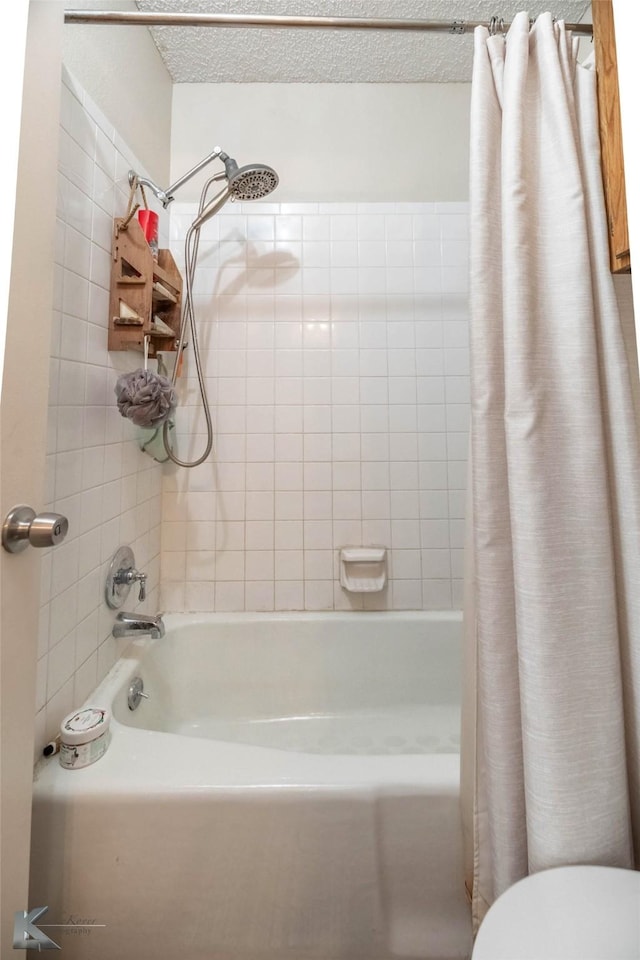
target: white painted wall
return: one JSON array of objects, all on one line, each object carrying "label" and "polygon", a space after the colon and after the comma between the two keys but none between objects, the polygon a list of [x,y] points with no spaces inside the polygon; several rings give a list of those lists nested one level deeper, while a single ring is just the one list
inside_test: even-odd
[{"label": "white painted wall", "polygon": [[[462,201],[468,198],[468,152],[470,84],[180,84],[174,85],[171,142],[171,180],[177,179],[219,143],[241,164],[259,160],[276,168],[282,181],[273,199],[278,202],[339,201]],[[181,189],[178,200],[196,201],[204,178],[203,174]]]},{"label": "white painted wall", "polygon": [[[162,183],[168,182],[172,82],[148,30],[144,27],[65,25],[63,33],[63,59],[67,68],[110,121],[129,148],[147,169],[151,177]],[[72,4],[64,0],[56,0],[64,7],[80,9],[138,10],[133,0],[117,0],[107,3],[102,0],[73,0]]]}]

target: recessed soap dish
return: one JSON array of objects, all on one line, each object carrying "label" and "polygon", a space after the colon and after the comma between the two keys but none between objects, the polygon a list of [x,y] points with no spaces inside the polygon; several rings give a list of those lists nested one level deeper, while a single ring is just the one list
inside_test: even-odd
[{"label": "recessed soap dish", "polygon": [[384,589],[386,582],[386,547],[345,547],[340,550],[340,584],[346,590],[353,593],[364,593],[379,592]]}]

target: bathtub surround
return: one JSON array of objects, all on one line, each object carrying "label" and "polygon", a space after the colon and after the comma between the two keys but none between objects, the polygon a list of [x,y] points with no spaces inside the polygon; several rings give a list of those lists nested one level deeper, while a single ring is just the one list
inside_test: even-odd
[{"label": "bathtub surround", "polygon": [[[173,610],[215,610],[446,609],[461,606],[462,539],[468,420],[467,273],[467,205],[463,203],[280,204],[263,203],[228,205],[203,228],[195,291],[202,352],[216,431],[215,458],[193,471],[166,469],[163,490],[161,606]],[[339,583],[339,547],[381,544],[389,549],[389,584],[383,593],[364,596],[344,592]],[[204,426],[188,350],[177,420],[180,455],[194,457],[204,448]],[[171,209],[171,244],[175,259],[181,259],[184,235],[195,214],[195,206],[175,202]]]},{"label": "bathtub surround", "polygon": [[[204,227],[196,291],[217,433],[217,459],[192,472],[166,467],[161,504],[162,467],[138,451],[135,428],[118,414],[112,389],[119,375],[140,365],[139,354],[107,354],[106,342],[112,217],[127,209],[129,167],[147,172],[77,82],[66,71],[63,76],[59,168],[58,231],[48,433],[47,508],[68,515],[71,530],[65,544],[43,554],[36,718],[36,754],[54,734],[62,717],[81,702],[106,673],[121,648],[111,637],[113,615],[103,603],[103,582],[110,557],[123,542],[133,545],[138,567],[149,573],[148,611],[160,609],[160,517],[163,510],[164,609],[211,610],[362,609],[365,601],[340,589],[337,547],[375,542],[390,548],[389,587],[365,603],[373,607],[446,609],[460,606],[464,465],[467,443],[466,204],[230,205]],[[173,203],[173,246],[178,257],[195,207]],[[181,434],[196,421],[194,381],[186,378],[178,417]],[[161,215],[162,245],[168,245],[168,215]]]},{"label": "bathtub surround", "polygon": [[[114,614],[104,603],[104,583],[110,558],[122,543],[133,546],[138,567],[149,575],[146,609],[157,612],[160,557],[161,466],[137,450],[135,427],[119,415],[113,390],[119,374],[140,365],[140,354],[108,354],[107,344],[112,218],[125,212],[128,198],[127,170],[138,163],[115,130],[66,70],[63,74],[60,138],[58,212],[47,450],[47,508],[67,515],[71,526],[65,544],[43,552],[36,714],[36,755],[55,734],[62,718],[82,702],[110,668],[122,647],[110,636]],[[132,589],[126,609],[135,609],[137,594]]]}]

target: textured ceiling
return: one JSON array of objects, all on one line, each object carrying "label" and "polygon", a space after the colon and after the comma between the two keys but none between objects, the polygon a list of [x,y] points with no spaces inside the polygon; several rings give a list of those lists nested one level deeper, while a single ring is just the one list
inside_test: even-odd
[{"label": "textured ceiling", "polygon": [[[471,80],[472,37],[391,31],[220,27],[179,28],[165,27],[150,30],[174,82],[450,82]],[[480,0],[474,3],[448,0],[137,0],[138,7],[143,11],[169,12],[372,17],[451,20],[456,19],[489,20],[494,14],[509,22],[523,6],[522,0]],[[579,22],[590,7],[588,0],[558,0],[551,9],[552,14],[569,22]],[[527,6],[530,18],[550,8],[546,2],[530,2]]]}]

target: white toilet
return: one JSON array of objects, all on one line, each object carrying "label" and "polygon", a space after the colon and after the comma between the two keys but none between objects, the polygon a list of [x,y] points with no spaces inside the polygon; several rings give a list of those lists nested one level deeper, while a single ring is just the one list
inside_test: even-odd
[{"label": "white toilet", "polygon": [[615,868],[592,866],[572,866],[551,869],[529,876],[508,889],[490,908],[479,930],[471,960],[640,960],[640,872]]}]

